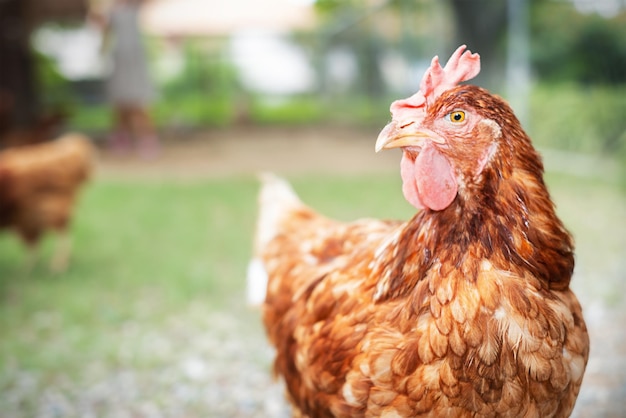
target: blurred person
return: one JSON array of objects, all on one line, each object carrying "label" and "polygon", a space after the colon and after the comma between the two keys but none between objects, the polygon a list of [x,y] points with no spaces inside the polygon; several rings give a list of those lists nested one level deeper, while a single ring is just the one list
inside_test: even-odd
[{"label": "blurred person", "polygon": [[140,156],[147,158],[157,157],[160,152],[160,143],[148,109],[156,97],[156,91],[149,72],[146,54],[142,40],[138,19],[140,7],[143,0],[114,0],[109,13],[105,16],[96,17],[104,30],[103,41],[103,50],[109,53],[112,66],[107,82],[107,97],[113,107],[114,125],[109,140],[110,149],[115,153],[122,154],[130,152],[135,145]]}]

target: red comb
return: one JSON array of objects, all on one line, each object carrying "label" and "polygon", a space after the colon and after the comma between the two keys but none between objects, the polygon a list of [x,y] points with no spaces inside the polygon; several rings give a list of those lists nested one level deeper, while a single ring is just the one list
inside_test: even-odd
[{"label": "red comb", "polygon": [[474,78],[480,71],[480,58],[478,54],[472,54],[463,44],[454,52],[443,69],[439,63],[439,59],[436,55],[432,60],[430,66],[426,71],[420,83],[420,90],[412,96],[406,99],[394,101],[390,108],[393,120],[402,120],[410,118],[414,119],[421,113],[425,113],[425,108],[428,104],[432,104],[443,92],[455,86],[459,83]]}]

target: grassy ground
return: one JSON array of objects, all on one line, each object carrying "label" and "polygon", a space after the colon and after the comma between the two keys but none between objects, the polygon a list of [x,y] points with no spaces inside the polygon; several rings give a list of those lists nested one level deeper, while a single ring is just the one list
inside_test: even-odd
[{"label": "grassy ground", "polygon": [[[42,260],[29,276],[23,270],[25,251],[14,235],[3,233],[0,240],[0,393],[14,386],[12,369],[36,371],[45,385],[59,384],[56,378],[59,374],[80,380],[95,363],[102,370],[126,367],[148,370],[156,365],[167,363],[158,341],[146,340],[144,330],[168,329],[165,339],[178,339],[175,323],[206,320],[213,313],[226,312],[241,321],[240,333],[252,332],[255,337],[263,338],[256,314],[245,307],[245,268],[249,257],[256,210],[256,182],[251,176],[219,180],[185,181],[112,180],[100,179],[92,183],[82,196],[73,228],[75,248],[70,269],[64,274],[50,274],[46,264],[53,242],[53,236],[44,242]],[[552,174],[547,177],[561,216],[576,236],[579,250],[576,285],[584,305],[600,301],[624,311],[624,265],[626,198],[614,182]],[[361,217],[408,218],[412,212],[399,193],[400,183],[397,173],[385,175],[299,176],[292,180],[303,199],[326,214],[345,220]]]},{"label": "grassy ground", "polygon": [[[2,358],[6,359],[17,355],[18,362],[35,367],[71,367],[82,361],[75,356],[96,357],[109,355],[108,333],[133,318],[143,318],[158,322],[190,300],[200,299],[221,310],[235,298],[242,285],[243,271],[249,251],[249,231],[252,227],[253,183],[237,181],[211,184],[145,184],[98,182],[88,189],[82,199],[74,225],[75,249],[71,267],[65,275],[52,275],[43,262],[28,278],[22,272],[24,252],[19,242],[11,236],[4,235],[0,244],[1,309]],[[54,347],[67,352],[54,352],[33,342],[58,341]],[[45,244],[44,253],[50,253],[53,236]]]}]

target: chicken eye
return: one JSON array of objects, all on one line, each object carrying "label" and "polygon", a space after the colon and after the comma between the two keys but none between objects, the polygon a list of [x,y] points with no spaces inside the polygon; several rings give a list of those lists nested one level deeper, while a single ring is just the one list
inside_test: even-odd
[{"label": "chicken eye", "polygon": [[457,110],[450,113],[445,116],[446,120],[453,123],[461,123],[465,121],[466,117],[466,115],[464,111],[460,110]]}]

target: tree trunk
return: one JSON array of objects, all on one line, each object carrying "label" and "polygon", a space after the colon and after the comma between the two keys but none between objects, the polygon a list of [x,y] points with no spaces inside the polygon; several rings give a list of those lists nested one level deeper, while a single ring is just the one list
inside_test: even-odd
[{"label": "tree trunk", "polygon": [[27,15],[27,2],[23,0],[1,0],[0,5],[0,136],[6,130],[16,127],[26,126],[34,122],[38,114],[39,109],[34,70],[34,59],[32,55],[29,41],[30,35],[30,21]]},{"label": "tree trunk", "polygon": [[492,90],[502,90],[504,80],[506,55],[504,49],[505,32],[507,24],[507,2],[502,0],[451,0],[452,12],[456,28],[455,47],[464,44],[473,52],[478,52],[481,57],[481,72],[474,82]]}]

